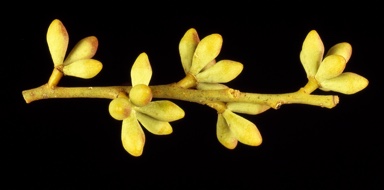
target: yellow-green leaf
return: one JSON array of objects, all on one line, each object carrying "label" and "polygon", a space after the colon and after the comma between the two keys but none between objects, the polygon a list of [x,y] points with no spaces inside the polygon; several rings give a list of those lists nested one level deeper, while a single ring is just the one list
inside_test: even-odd
[{"label": "yellow-green leaf", "polygon": [[265,104],[261,104],[242,102],[229,102],[225,105],[227,105],[227,108],[233,112],[248,114],[253,115],[259,114],[269,109],[271,107]]},{"label": "yellow-green leaf", "polygon": [[182,109],[174,103],[168,100],[160,100],[158,101],[154,101],[150,102],[146,105],[141,107],[135,107],[136,110],[147,115],[159,120],[169,122],[177,120],[183,118],[185,114],[183,109]]},{"label": "yellow-green leaf", "polygon": [[137,116],[137,118],[142,125],[150,132],[157,135],[167,135],[172,133],[173,131],[173,130],[169,122],[163,121],[158,120],[145,114],[139,113],[141,112],[136,112]]},{"label": "yellow-green leaf", "polygon": [[324,50],[324,46],[322,41],[320,37],[317,32],[318,31],[312,30],[307,34],[307,35],[303,43],[301,52],[300,53],[300,60],[308,77],[314,77],[321,62],[323,58]]},{"label": "yellow-green leaf", "polygon": [[216,63],[207,69],[199,73],[195,76],[198,82],[219,83],[225,83],[230,81],[237,77],[241,72],[243,70],[243,66],[244,65],[239,62],[234,61],[230,60],[221,60]]},{"label": "yellow-green leaf", "polygon": [[349,43],[345,42],[343,42],[335,45],[330,48],[327,53],[326,56],[331,55],[339,55],[345,58],[346,62],[348,62],[352,54],[352,47]]},{"label": "yellow-green leaf", "polygon": [[63,64],[64,58],[68,47],[69,37],[67,31],[65,27],[60,20],[56,19],[54,20],[53,20],[48,28],[47,35],[46,33],[46,38],[49,49],[54,65],[55,66],[57,66]]},{"label": "yellow-green leaf", "polygon": [[339,92],[345,94],[353,94],[358,92],[362,90],[368,86],[369,81],[365,78],[355,73],[349,72],[345,72],[343,73],[337,77],[327,80],[321,81],[320,86],[321,84],[321,89],[325,91],[332,91]]},{"label": "yellow-green leaf", "polygon": [[260,133],[258,129],[255,124],[254,124],[248,120],[238,115],[227,109],[222,114],[232,133],[234,134],[238,141],[244,144],[252,146],[259,146],[262,142],[262,138]]},{"label": "yellow-green leaf", "polygon": [[65,75],[70,76],[72,76],[87,79],[92,78],[98,74],[101,71],[102,67],[103,67],[101,62],[97,60],[93,59],[81,59],[63,67],[63,71]]},{"label": "yellow-green leaf", "polygon": [[131,69],[131,78],[132,86],[134,86],[138,84],[143,84],[148,85],[152,76],[152,70],[148,57],[146,53],[141,53],[137,58],[134,63]]},{"label": "yellow-green leaf", "polygon": [[215,59],[211,61],[199,72],[202,72],[207,69],[208,69],[214,65],[216,64],[216,60]]},{"label": "yellow-green leaf", "polygon": [[197,32],[193,27],[186,32],[180,41],[179,46],[179,52],[181,60],[182,65],[185,73],[188,73],[192,63],[192,58],[194,54],[196,48],[200,40]]},{"label": "yellow-green leaf", "polygon": [[145,141],[145,134],[136,118],[135,112],[131,112],[133,113],[127,118],[123,120],[122,127],[121,138],[124,149],[130,154],[137,157],[142,155],[144,147]]},{"label": "yellow-green leaf", "polygon": [[335,55],[330,55],[324,58],[324,59],[321,63],[315,76],[316,80],[319,82],[339,76],[344,70],[346,65],[346,61],[345,60],[342,56],[334,54]]},{"label": "yellow-green leaf", "polygon": [[237,145],[238,141],[234,135],[230,130],[222,114],[218,114],[218,116],[216,128],[216,134],[219,142],[225,147],[229,149],[234,149]]},{"label": "yellow-green leaf", "polygon": [[70,64],[78,60],[84,59],[88,59],[92,58],[95,54],[97,50],[98,46],[98,41],[96,37],[94,36],[90,36],[85,38],[84,38],[77,43],[65,59],[63,64],[66,65]]},{"label": "yellow-green leaf", "polygon": [[221,35],[219,34],[212,34],[203,38],[198,44],[195,50],[192,60],[192,64],[189,71],[192,75],[195,75],[201,71],[206,65],[217,57],[220,52],[222,46],[223,40]]}]

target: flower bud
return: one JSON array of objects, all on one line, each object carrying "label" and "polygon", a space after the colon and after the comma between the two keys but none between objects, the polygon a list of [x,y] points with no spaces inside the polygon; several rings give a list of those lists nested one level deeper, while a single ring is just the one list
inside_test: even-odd
[{"label": "flower bud", "polygon": [[112,100],[109,105],[109,112],[112,117],[117,120],[122,120],[129,117],[131,113],[132,109],[131,105],[128,98],[124,97],[120,97]]},{"label": "flower bud", "polygon": [[149,86],[143,84],[139,84],[134,86],[133,86],[129,93],[129,97],[131,101],[134,105],[139,106],[139,107],[147,105],[152,99],[152,92]]}]

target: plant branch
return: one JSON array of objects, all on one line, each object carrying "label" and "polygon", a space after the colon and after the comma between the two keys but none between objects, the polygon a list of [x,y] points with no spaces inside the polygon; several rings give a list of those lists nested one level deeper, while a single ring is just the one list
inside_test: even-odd
[{"label": "plant branch", "polygon": [[[204,90],[188,89],[180,87],[177,83],[150,86],[153,94],[153,98],[157,98],[172,99],[198,103],[204,105],[214,101],[227,102],[243,102],[265,104],[277,110],[282,104],[304,104],[329,108],[333,108],[338,104],[339,100],[338,96],[334,95],[313,95],[306,93],[301,90],[292,93],[274,94],[263,94],[247,92],[243,92],[231,88],[219,90]],[[61,98],[100,98],[113,99],[117,97],[119,93],[124,92],[129,93],[131,86],[118,86],[96,87],[61,87],[49,88],[47,84],[45,84],[39,87],[23,91],[22,94],[27,104],[31,102],[44,99]]]}]

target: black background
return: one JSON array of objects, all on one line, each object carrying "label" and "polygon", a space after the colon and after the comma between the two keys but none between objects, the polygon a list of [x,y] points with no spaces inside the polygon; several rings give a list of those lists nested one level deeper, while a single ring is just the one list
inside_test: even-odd
[{"label": "black background", "polygon": [[[277,10],[275,6],[258,6],[251,3],[210,6],[192,3],[183,5],[161,5],[150,8],[146,5],[114,5],[112,9],[101,4],[94,7],[79,7],[73,3],[71,8],[58,10],[58,5],[46,5],[46,9],[30,10],[25,7],[16,9],[9,15],[3,14],[3,42],[1,76],[3,87],[1,138],[2,154],[1,159],[3,176],[1,185],[13,190],[25,185],[29,189],[142,189],[156,188],[167,189],[204,188],[265,189],[350,189],[357,187],[364,189],[379,189],[383,187],[382,100],[382,79],[381,68],[383,64],[384,20],[382,7],[373,4],[352,9],[342,6],[328,5],[316,11],[310,6],[294,10],[288,8]],[[53,66],[45,39],[48,26],[56,18],[61,20],[69,33],[69,50],[82,38],[93,35],[99,39],[99,48],[94,58],[103,62],[103,69],[95,78],[87,80],[65,77],[60,82],[59,86],[102,86],[119,85],[130,81],[129,71],[134,61],[141,52],[147,52],[153,71],[150,85],[166,84],[180,80],[183,76],[178,51],[179,40],[189,28],[195,28],[201,38],[212,33],[220,33],[224,40],[223,47],[218,59],[229,59],[242,62],[245,66],[242,74],[226,85],[243,91],[262,93],[282,93],[296,91],[306,83],[305,73],[299,61],[299,54],[303,40],[310,30],[315,29],[322,39],[326,49],[337,43],[345,41],[351,43],[353,50],[352,56],[345,70],[357,73],[367,78],[370,82],[367,88],[353,95],[317,91],[314,93],[339,95],[341,101],[333,110],[305,105],[285,105],[278,110],[271,110],[256,116],[242,115],[257,125],[264,139],[262,146],[252,147],[240,144],[233,150],[226,149],[215,139],[217,113],[208,107],[190,102],[174,101],[187,112],[185,118],[171,123],[173,127],[173,134],[166,136],[156,136],[146,132],[146,142],[143,155],[135,158],[124,151],[120,139],[121,121],[114,120],[108,113],[109,99],[56,99],[42,100],[26,104],[21,94],[22,90],[37,87],[47,82]]]}]

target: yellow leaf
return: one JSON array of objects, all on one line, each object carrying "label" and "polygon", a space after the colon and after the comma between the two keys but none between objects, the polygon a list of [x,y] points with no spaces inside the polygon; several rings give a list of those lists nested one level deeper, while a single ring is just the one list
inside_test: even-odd
[{"label": "yellow leaf", "polygon": [[320,89],[326,91],[332,91],[339,92],[345,94],[353,94],[358,92],[362,90],[368,86],[369,81],[365,78],[355,73],[349,72],[345,72],[343,73],[337,77],[327,80],[325,80],[320,83],[321,87]]},{"label": "yellow leaf", "polygon": [[87,79],[92,78],[98,74],[101,70],[102,68],[102,64],[100,61],[93,59],[81,59],[63,67],[63,71],[65,75],[70,76],[72,76]]},{"label": "yellow leaf", "polygon": [[74,47],[65,59],[63,64],[66,65],[70,64],[78,60],[84,59],[88,59],[92,58],[95,54],[97,50],[98,46],[98,41],[96,37],[94,36],[89,36],[79,41]]},{"label": "yellow leaf", "polygon": [[324,46],[322,41],[320,37],[316,31],[315,30],[311,30],[307,35],[303,43],[301,52],[300,53],[300,60],[304,68],[307,75],[307,77],[314,77],[321,62],[323,58],[324,50]]},{"label": "yellow leaf", "polygon": [[236,138],[232,133],[229,128],[222,114],[218,114],[218,118],[216,128],[216,134],[219,142],[225,147],[229,149],[234,149],[237,145],[238,142]]},{"label": "yellow leaf", "polygon": [[141,107],[135,107],[136,110],[147,115],[159,120],[169,122],[177,120],[183,118],[185,114],[183,109],[182,109],[174,103],[168,100],[160,100],[158,101],[154,101],[150,102],[146,105]]},{"label": "yellow leaf", "polygon": [[121,136],[122,143],[125,150],[130,154],[137,157],[142,155],[145,142],[145,134],[136,118],[136,116],[134,112],[133,111],[129,117],[123,120]]},{"label": "yellow leaf", "polygon": [[339,76],[344,70],[346,65],[346,61],[345,61],[344,57],[343,57],[339,55],[330,55],[326,57],[325,57],[323,61],[321,63],[315,76],[316,80],[319,82]]},{"label": "yellow leaf", "polygon": [[55,66],[57,66],[63,64],[64,58],[68,47],[69,37],[67,31],[65,27],[60,20],[56,19],[51,22],[46,35],[46,38],[49,49],[54,65]]},{"label": "yellow leaf", "polygon": [[136,112],[137,116],[137,118],[142,125],[150,132],[157,135],[167,135],[172,133],[174,131],[169,123],[170,122],[161,121],[153,118],[145,114],[139,113],[141,112]]},{"label": "yellow leaf", "polygon": [[239,62],[228,60],[221,60],[207,69],[199,73],[195,76],[198,82],[219,83],[225,83],[230,81],[237,77],[241,72],[243,70],[243,66],[244,65]]},{"label": "yellow leaf", "polygon": [[233,112],[248,114],[253,115],[259,114],[269,109],[270,107],[270,106],[263,104],[259,104],[243,102],[229,102],[225,105],[227,105],[227,108]]},{"label": "yellow leaf", "polygon": [[202,72],[216,64],[216,60],[214,59],[208,63],[200,72]]},{"label": "yellow leaf", "polygon": [[262,138],[260,133],[258,129],[255,124],[254,124],[248,120],[238,115],[227,109],[222,114],[231,131],[235,136],[237,140],[244,144],[252,146],[259,146],[262,142]]},{"label": "yellow leaf", "polygon": [[223,40],[221,35],[219,34],[212,34],[203,38],[198,44],[195,50],[192,60],[192,64],[189,71],[192,75],[195,75],[201,71],[206,65],[217,57],[220,52],[222,46]]},{"label": "yellow leaf", "polygon": [[343,42],[335,45],[330,48],[327,53],[326,56],[331,55],[339,55],[343,57],[344,57],[345,61],[348,62],[352,54],[352,47],[349,43],[345,42]]},{"label": "yellow leaf", "polygon": [[195,50],[197,46],[200,41],[199,37],[196,30],[193,27],[186,32],[180,41],[179,46],[179,52],[181,60],[182,65],[185,73],[188,73],[192,63],[192,58],[194,54]]},{"label": "yellow leaf", "polygon": [[148,57],[146,53],[141,53],[137,58],[134,63],[131,69],[131,78],[132,86],[134,86],[138,84],[142,84],[149,85],[150,80],[152,76],[152,70]]}]

